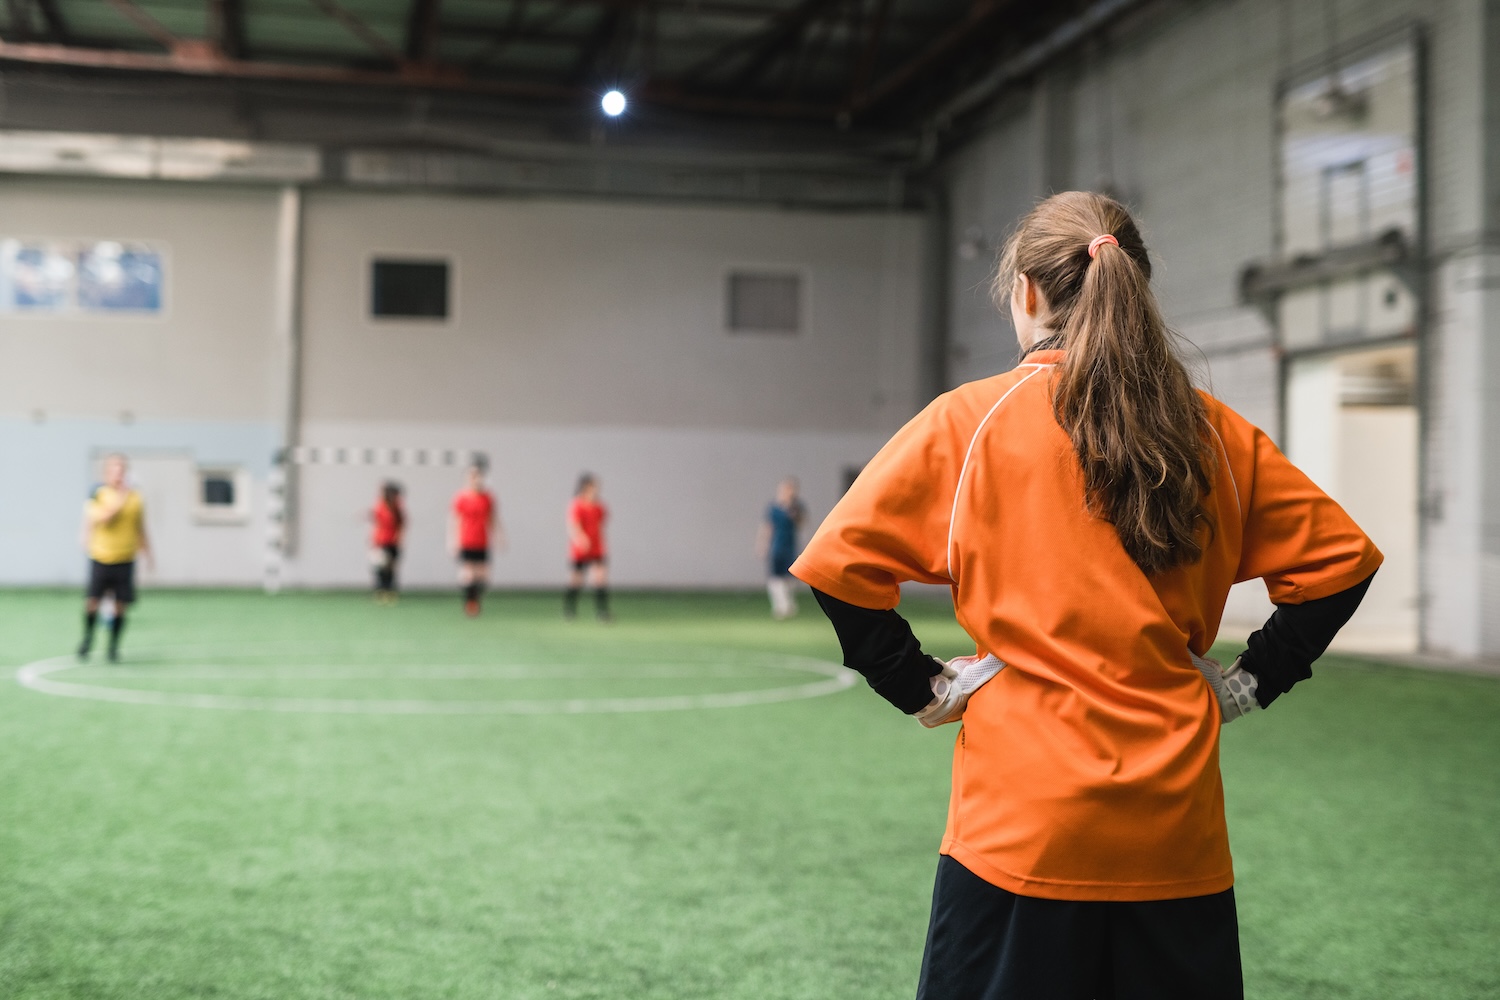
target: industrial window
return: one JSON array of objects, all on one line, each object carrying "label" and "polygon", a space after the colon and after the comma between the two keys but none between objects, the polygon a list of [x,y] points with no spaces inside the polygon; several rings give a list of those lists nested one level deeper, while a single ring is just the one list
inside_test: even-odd
[{"label": "industrial window", "polygon": [[445,319],[449,316],[449,264],[445,261],[432,261],[377,259],[372,264],[372,315],[376,317],[397,318]]},{"label": "industrial window", "polygon": [[193,511],[195,522],[202,524],[242,524],[248,521],[250,513],[250,485],[248,473],[242,468],[230,467],[200,467],[196,469],[197,493]]},{"label": "industrial window", "polygon": [[232,473],[203,471],[200,473],[201,491],[201,504],[206,507],[233,507],[235,503],[235,483]]},{"label": "industrial window", "polygon": [[802,276],[794,273],[733,272],[728,276],[726,294],[727,327],[731,332],[796,334],[802,329]]}]

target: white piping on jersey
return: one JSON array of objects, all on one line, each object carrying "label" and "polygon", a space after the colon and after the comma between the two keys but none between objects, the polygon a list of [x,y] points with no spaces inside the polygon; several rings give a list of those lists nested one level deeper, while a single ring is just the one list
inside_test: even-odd
[{"label": "white piping on jersey", "polygon": [[951,510],[946,552],[947,574],[951,582],[956,583],[952,571],[952,551],[954,526],[959,499],[969,463],[977,440],[991,417],[1013,392],[1043,369],[1054,365],[1033,363],[1017,366],[1033,368],[1032,372],[1018,381],[1005,392],[988,411],[977,426],[967,448],[956,486]]},{"label": "white piping on jersey", "polygon": [[1216,439],[1225,461],[1225,468],[1228,473],[1238,513],[1242,522],[1245,518],[1238,492],[1237,482],[1235,478],[1225,444],[1215,427],[1209,422],[1209,427]]}]

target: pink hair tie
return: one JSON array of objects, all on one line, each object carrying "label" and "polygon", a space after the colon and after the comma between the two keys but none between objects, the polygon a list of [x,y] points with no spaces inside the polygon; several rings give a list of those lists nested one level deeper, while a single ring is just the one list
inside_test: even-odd
[{"label": "pink hair tie", "polygon": [[1107,243],[1118,247],[1119,243],[1115,236],[1108,234],[1104,234],[1094,238],[1088,245],[1088,254],[1091,259],[1096,257],[1098,249],[1103,245]]}]

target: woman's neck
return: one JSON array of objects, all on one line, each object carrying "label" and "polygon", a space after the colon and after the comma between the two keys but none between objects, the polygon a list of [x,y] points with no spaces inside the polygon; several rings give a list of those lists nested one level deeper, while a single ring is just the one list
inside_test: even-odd
[{"label": "woman's neck", "polygon": [[1062,334],[1048,330],[1039,330],[1039,336],[1022,353],[1022,358],[1037,351],[1064,349],[1064,339]]}]

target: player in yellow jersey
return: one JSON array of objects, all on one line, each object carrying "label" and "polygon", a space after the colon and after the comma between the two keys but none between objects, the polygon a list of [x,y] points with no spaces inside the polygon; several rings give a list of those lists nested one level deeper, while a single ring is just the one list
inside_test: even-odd
[{"label": "player in yellow jersey", "polygon": [[143,501],[139,493],[125,483],[126,463],[124,455],[114,454],[105,459],[103,484],[96,488],[85,506],[84,537],[91,564],[86,599],[85,627],[78,653],[80,660],[87,659],[91,649],[101,601],[107,593],[114,597],[115,615],[110,623],[109,660],[117,663],[127,609],[135,600],[134,572],[137,555],[143,556],[149,564],[152,558],[145,526]]}]

